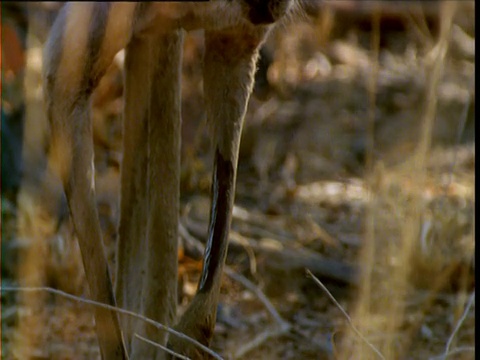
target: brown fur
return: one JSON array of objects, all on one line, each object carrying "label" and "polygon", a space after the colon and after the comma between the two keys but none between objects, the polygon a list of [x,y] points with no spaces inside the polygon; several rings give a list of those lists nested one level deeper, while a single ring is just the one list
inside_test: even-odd
[{"label": "brown fur", "polygon": [[[199,289],[190,306],[180,320],[177,329],[209,346],[213,334],[222,270],[225,259],[234,194],[239,142],[248,100],[253,86],[253,77],[258,51],[272,24],[288,12],[293,0],[213,0],[205,3],[70,3],[62,9],[46,44],[44,62],[44,82],[47,110],[52,132],[51,168],[57,172],[63,182],[75,229],[78,236],[91,298],[95,300],[135,311],[167,325],[174,324],[176,312],[177,234],[179,205],[180,133],[180,74],[183,36],[181,28],[188,29],[204,28],[206,45],[204,75],[206,109],[218,161],[214,178],[223,185],[212,189],[214,199],[225,199],[221,207],[212,203],[210,237],[202,277],[208,277],[208,289]],[[124,154],[122,166],[121,210],[117,256],[117,282],[114,294],[103,245],[96,206],[89,97],[117,52],[126,47],[124,130]],[[165,353],[133,337],[135,332],[161,344],[166,343],[166,334],[133,319],[122,318],[120,322],[114,312],[98,308],[95,312],[97,334],[103,359],[123,359],[127,358],[148,359],[165,358]],[[173,350],[196,359],[204,358],[205,354],[189,342],[171,337],[168,344]],[[212,246],[220,246],[221,250],[210,251]]]}]

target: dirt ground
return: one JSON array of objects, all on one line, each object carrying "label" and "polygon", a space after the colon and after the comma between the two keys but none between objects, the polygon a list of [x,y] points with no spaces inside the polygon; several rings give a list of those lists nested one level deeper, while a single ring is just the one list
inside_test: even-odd
[{"label": "dirt ground", "polygon": [[[269,81],[257,87],[250,101],[243,135],[231,239],[212,349],[227,359],[372,359],[376,357],[351,330],[355,328],[387,359],[442,359],[448,345],[448,359],[474,359],[475,313],[474,309],[475,105],[474,1],[459,1],[447,39],[448,51],[443,61],[439,55],[442,20],[449,15],[435,11],[426,16],[405,10],[382,16],[378,33],[372,23],[372,9],[363,13],[337,8],[282,25],[272,33],[264,49],[272,61],[264,71]],[[29,284],[52,287],[83,298],[88,296],[80,255],[57,180],[44,177],[47,126],[42,112],[40,75],[42,35],[30,33],[27,41],[24,100],[27,108],[24,153],[26,170],[17,199],[2,195],[2,287]],[[201,32],[188,35],[184,51],[181,237],[179,312],[194,295],[201,268],[201,249],[205,243],[208,222],[211,157],[202,104],[201,71],[197,60],[202,54]],[[2,359],[99,359],[91,306],[44,292],[2,292]],[[120,55],[94,94],[93,105],[97,197],[105,243],[113,270],[116,232],[119,210],[118,197],[122,131],[122,60]],[[22,102],[13,90],[2,94],[2,107]],[[337,305],[307,272],[307,268],[332,293]],[[17,83],[9,82],[2,65],[2,83],[14,90]],[[438,85],[433,70],[441,61]],[[2,53],[12,48],[2,42]]]}]

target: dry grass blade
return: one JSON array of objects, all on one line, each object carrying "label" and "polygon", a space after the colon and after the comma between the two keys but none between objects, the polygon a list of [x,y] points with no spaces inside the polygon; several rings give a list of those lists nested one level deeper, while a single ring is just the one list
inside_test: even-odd
[{"label": "dry grass blade", "polygon": [[[451,165],[449,177],[448,185],[452,184],[453,182],[454,173],[457,162],[458,152],[458,145],[460,144],[462,135],[464,131],[467,122],[469,110],[471,105],[473,95],[470,95],[464,105],[461,115],[459,119],[459,124],[455,141],[456,148],[454,152],[454,157]],[[472,89],[472,94],[474,94],[474,79],[472,79],[469,88]]]},{"label": "dry grass blade", "polygon": [[72,300],[103,308],[117,312],[117,313],[133,317],[141,320],[157,328],[190,342],[210,355],[215,359],[222,360],[221,356],[196,340],[163,324],[160,323],[139,314],[113,306],[86,299],[81,298],[53,288],[47,287],[1,287],[1,291],[33,292],[46,292],[55,294],[66,298]]},{"label": "dry grass blade", "polygon": [[385,358],[375,346],[368,341],[360,332],[355,326],[352,321],[350,316],[348,314],[324,285],[310,270],[306,269],[307,276],[311,277],[318,286],[323,290],[342,313],[344,315],[352,329],[355,333],[364,343],[368,345],[375,354],[381,359],[385,359]]},{"label": "dry grass blade", "polygon": [[447,357],[458,354],[466,352],[471,352],[475,353],[475,347],[466,346],[464,347],[459,347],[452,350],[447,353],[437,356],[429,358],[429,360],[442,360],[446,358]]},{"label": "dry grass blade", "polygon": [[452,344],[454,338],[457,333],[464,322],[470,310],[474,303],[475,299],[475,290],[474,290],[471,295],[463,313],[461,317],[458,321],[456,325],[454,330],[450,336],[447,342],[444,353],[442,359],[446,359],[450,351],[450,348]]}]

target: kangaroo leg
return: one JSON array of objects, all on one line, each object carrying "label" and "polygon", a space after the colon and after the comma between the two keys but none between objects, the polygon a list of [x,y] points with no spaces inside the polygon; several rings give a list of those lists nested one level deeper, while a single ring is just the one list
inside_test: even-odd
[{"label": "kangaroo leg", "polygon": [[[94,88],[117,52],[125,46],[130,36],[131,23],[136,4],[128,3],[73,3],[65,5],[52,29],[45,49],[44,62],[44,79],[47,111],[52,133],[52,145],[48,163],[59,175],[63,182],[72,219],[79,242],[91,298],[99,302],[115,305],[110,275],[102,240],[95,199],[92,132],[89,111],[89,98]],[[116,313],[96,306],[95,311],[96,330],[103,359],[125,359],[126,355]]]},{"label": "kangaroo leg", "polygon": [[[124,157],[122,167],[122,188],[120,229],[119,233],[116,293],[120,306],[139,313],[164,324],[172,324],[176,313],[177,263],[177,234],[179,206],[180,142],[180,78],[182,43],[183,37],[179,30],[155,36],[134,38],[127,48],[126,69],[126,94],[124,144]],[[142,322],[124,319],[124,330],[127,344],[132,358],[145,359],[164,358],[164,352],[133,337],[135,332],[161,344],[165,344],[166,335]]]},{"label": "kangaroo leg", "polygon": [[[267,32],[267,27],[234,28],[220,31],[206,31],[205,36],[204,91],[206,104],[207,118],[213,134],[214,160],[214,168],[211,193],[212,199],[208,241],[206,247],[201,278],[195,297],[177,325],[178,330],[198,340],[208,346],[212,338],[216,317],[216,312],[223,268],[227,251],[229,232],[234,199],[236,172],[241,131],[248,101],[253,87],[253,79],[258,50]],[[178,338],[171,336],[168,341],[171,348],[194,359],[206,358],[200,350]]]},{"label": "kangaroo leg", "polygon": [[[150,151],[149,180],[149,193],[150,209],[147,228],[148,234],[146,269],[146,279],[144,284],[143,311],[146,316],[168,325],[173,325],[176,316],[178,269],[178,234],[180,181],[181,107],[180,86],[183,42],[183,31],[175,31],[165,35],[161,35],[156,44],[159,53],[153,66],[151,109],[149,120]],[[166,343],[167,334],[149,326],[145,329],[146,337],[162,344]],[[161,359],[165,358],[165,352],[148,345],[148,352],[138,358],[143,359]]]},{"label": "kangaroo leg", "polygon": [[[142,294],[142,286],[145,275],[144,259],[146,252],[145,245],[148,208],[147,186],[148,152],[148,113],[150,93],[149,83],[151,78],[150,65],[151,60],[150,53],[151,43],[147,41],[139,41],[133,38],[126,49],[125,68],[123,154],[121,173],[120,218],[117,245],[116,274],[115,293],[119,307],[139,313]],[[121,321],[127,350],[130,354],[133,334],[133,319],[129,317],[122,317]]]}]

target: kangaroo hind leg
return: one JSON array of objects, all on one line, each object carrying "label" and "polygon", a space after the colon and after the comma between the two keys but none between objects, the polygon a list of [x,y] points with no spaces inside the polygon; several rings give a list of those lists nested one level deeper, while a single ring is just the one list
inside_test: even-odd
[{"label": "kangaroo hind leg", "polygon": [[[52,138],[48,164],[60,177],[63,183],[75,231],[78,238],[91,298],[96,301],[112,305],[115,303],[109,269],[103,245],[95,198],[92,130],[89,106],[90,95],[112,61],[115,54],[128,43],[135,4],[130,3],[69,3],[63,7],[52,29],[45,47],[44,60],[44,91]],[[97,307],[95,311],[96,330],[103,359],[125,359],[126,355],[116,313]]]},{"label": "kangaroo hind leg", "polygon": [[[116,296],[121,307],[144,315],[166,325],[172,325],[176,314],[177,274],[177,247],[179,207],[180,161],[180,78],[183,37],[182,31],[173,30],[147,36],[134,37],[128,45],[125,65],[126,79],[124,131],[124,155],[122,165],[121,213],[118,246]],[[164,358],[164,352],[134,337],[135,332],[164,346],[166,339],[165,333],[141,321],[125,318],[122,323],[127,345],[131,358],[140,359],[153,359]]]},{"label": "kangaroo hind leg", "polygon": [[[212,182],[209,230],[201,277],[196,294],[176,327],[180,331],[208,346],[212,340],[216,317],[216,313],[223,269],[227,252],[230,226],[234,201],[236,176],[240,138],[247,105],[253,86],[255,66],[259,48],[268,31],[268,27],[247,27],[205,32],[204,89],[207,117],[213,135],[214,163]],[[170,335],[169,344],[171,348],[194,359],[204,359],[208,356],[190,343]]]}]

